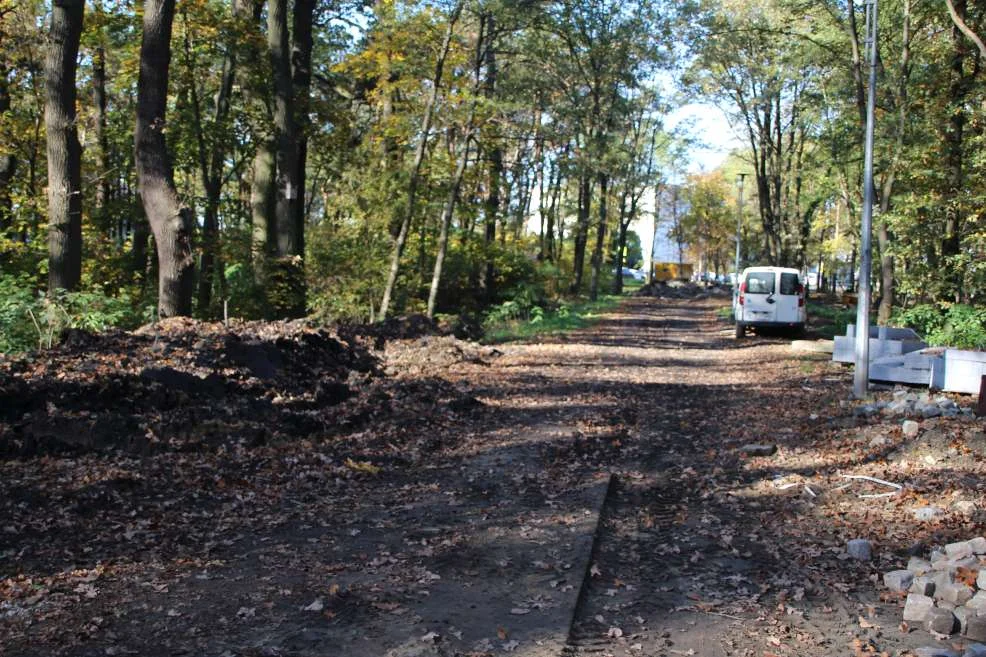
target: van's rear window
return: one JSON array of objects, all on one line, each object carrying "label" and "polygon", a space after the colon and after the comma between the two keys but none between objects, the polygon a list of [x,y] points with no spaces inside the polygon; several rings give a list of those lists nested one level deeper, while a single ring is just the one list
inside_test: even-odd
[{"label": "van's rear window", "polygon": [[798,294],[799,278],[797,274],[791,273],[781,273],[780,288],[780,294],[785,295],[794,295]]},{"label": "van's rear window", "polygon": [[771,272],[751,272],[747,274],[746,285],[746,292],[749,294],[774,294],[774,283],[775,275]]}]

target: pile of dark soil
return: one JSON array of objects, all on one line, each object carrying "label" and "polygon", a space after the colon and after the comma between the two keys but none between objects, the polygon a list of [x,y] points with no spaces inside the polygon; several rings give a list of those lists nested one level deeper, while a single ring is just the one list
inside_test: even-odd
[{"label": "pile of dark soil", "polygon": [[730,288],[721,286],[707,286],[690,282],[671,281],[671,282],[656,281],[647,284],[636,291],[635,295],[666,299],[692,299],[699,300],[714,297],[729,298],[732,293]]},{"label": "pile of dark soil", "polygon": [[171,451],[217,450],[235,446],[256,446],[283,439],[322,438],[349,432],[388,416],[396,425],[425,421],[450,403],[455,408],[470,406],[453,385],[440,379],[419,380],[413,385],[399,385],[385,374],[380,352],[373,352],[374,345],[433,334],[438,330],[429,319],[413,316],[366,327],[348,326],[332,332],[301,320],[288,322],[237,322],[228,326],[182,318],[168,319],[133,331],[92,334],[73,330],[57,348],[34,355],[0,360],[0,457],[115,451],[143,454]]}]

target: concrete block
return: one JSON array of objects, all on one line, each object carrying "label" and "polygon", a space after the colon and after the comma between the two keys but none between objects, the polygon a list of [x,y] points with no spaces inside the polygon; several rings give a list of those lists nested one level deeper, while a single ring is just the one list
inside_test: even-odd
[{"label": "concrete block", "polygon": [[965,605],[973,596],[973,591],[969,586],[959,583],[953,583],[942,586],[936,586],[934,597],[941,600],[957,605]]},{"label": "concrete block", "polygon": [[982,610],[986,610],[986,591],[980,591],[976,592],[971,599],[966,602],[965,606],[970,609],[974,610],[978,613]]},{"label": "concrete block", "polygon": [[978,588],[982,589],[986,589],[986,570],[980,570],[980,571],[977,577],[976,583]]},{"label": "concrete block", "polygon": [[743,454],[750,456],[770,456],[777,452],[777,446],[770,444],[748,444],[741,447],[740,450]]},{"label": "concrete block", "polygon": [[915,519],[924,522],[935,520],[945,514],[944,510],[938,507],[930,506],[925,506],[912,509],[912,513]]},{"label": "concrete block", "polygon": [[925,626],[927,630],[938,634],[949,635],[953,633],[956,623],[956,619],[953,613],[947,609],[937,608],[933,608],[928,612],[925,622]]},{"label": "concrete block", "polygon": [[872,545],[867,539],[853,539],[847,542],[847,551],[850,557],[860,561],[870,561],[872,554]]},{"label": "concrete block", "polygon": [[932,597],[912,593],[907,596],[903,613],[903,620],[914,622],[924,622],[934,607],[934,601]]},{"label": "concrete block", "polygon": [[927,596],[933,596],[935,588],[935,582],[931,577],[924,575],[914,577],[913,581],[909,589],[909,593],[915,593]]},{"label": "concrete block", "polygon": [[883,577],[884,585],[889,589],[893,591],[907,591],[913,582],[914,578],[914,574],[908,570],[896,570],[885,573]]},{"label": "concrete block", "polygon": [[918,422],[911,420],[905,420],[902,424],[902,431],[903,435],[909,438],[913,438],[917,436],[920,430],[920,425]]},{"label": "concrete block", "polygon": [[945,391],[975,394],[979,393],[982,377],[986,375],[986,352],[976,351],[969,351],[954,349],[946,349],[944,356],[944,383],[943,387]]},{"label": "concrete block", "polygon": [[979,642],[986,641],[986,617],[980,616],[974,616],[970,615],[968,618],[968,622],[965,637]]},{"label": "concrete block", "polygon": [[973,556],[974,552],[970,541],[961,541],[945,545],[945,552],[950,559],[959,559]]},{"label": "concrete block", "polygon": [[930,554],[930,560],[932,564],[937,562],[948,558],[946,554],[941,550],[937,549],[933,549]]},{"label": "concrete block", "polygon": [[958,624],[958,630],[961,635],[966,633],[968,625],[968,617],[976,615],[965,607],[957,607],[953,612],[954,615]]},{"label": "concrete block", "polygon": [[977,555],[981,555],[986,554],[986,537],[977,537],[969,541],[972,548],[973,553]]},{"label": "concrete block", "polygon": [[913,556],[908,560],[907,569],[917,576],[922,575],[931,571],[932,567],[930,562],[921,558]]}]

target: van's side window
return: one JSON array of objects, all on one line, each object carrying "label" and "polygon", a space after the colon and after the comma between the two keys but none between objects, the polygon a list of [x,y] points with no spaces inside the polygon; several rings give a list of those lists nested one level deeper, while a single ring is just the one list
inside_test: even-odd
[{"label": "van's side window", "polygon": [[791,273],[781,273],[780,288],[780,294],[785,295],[794,295],[798,294],[799,279],[797,274]]},{"label": "van's side window", "polygon": [[749,294],[774,294],[774,282],[775,274],[772,272],[750,272],[747,276],[746,292]]}]

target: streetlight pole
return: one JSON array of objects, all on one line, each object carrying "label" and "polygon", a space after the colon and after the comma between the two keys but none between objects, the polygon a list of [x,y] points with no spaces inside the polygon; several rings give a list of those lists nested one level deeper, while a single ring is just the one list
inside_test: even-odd
[{"label": "streetlight pole", "polygon": [[740,270],[741,246],[741,228],[743,213],[743,202],[744,180],[748,174],[744,173],[737,174],[738,196],[737,206],[738,204],[736,235],[735,264],[735,273],[736,277],[733,284],[734,299],[738,293]]},{"label": "streetlight pole", "polygon": [[869,316],[871,301],[871,239],[873,204],[874,198],[873,163],[876,77],[877,73],[877,32],[878,0],[866,0],[866,45],[869,58],[869,82],[865,137],[863,206],[861,225],[861,254],[857,308],[855,343],[855,360],[853,393],[855,398],[862,399],[868,395],[869,371]]}]

